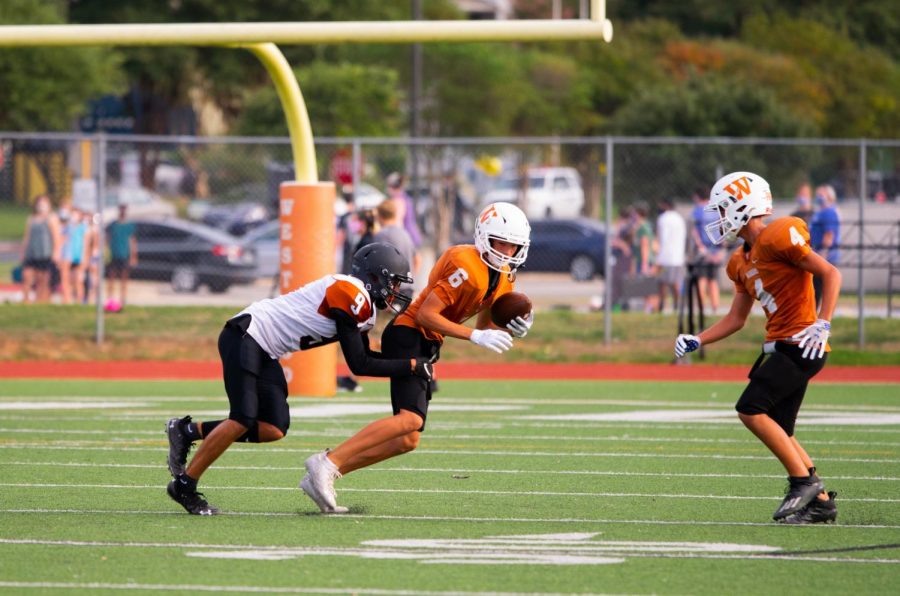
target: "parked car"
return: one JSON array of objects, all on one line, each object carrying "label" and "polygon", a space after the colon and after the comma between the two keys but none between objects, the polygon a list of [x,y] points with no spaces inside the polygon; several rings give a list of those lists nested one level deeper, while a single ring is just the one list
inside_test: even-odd
[{"label": "parked car", "polygon": [[[104,199],[103,220],[108,223],[118,218],[119,205],[127,205],[129,218],[162,218],[175,217],[176,209],[174,205],[148,189],[140,187],[116,187],[108,187]],[[83,201],[77,201],[73,199],[73,206],[90,213],[96,212],[96,205],[93,200]]]},{"label": "parked car", "polygon": [[271,220],[251,231],[242,238],[242,244],[256,254],[256,276],[263,278],[273,278],[280,272],[279,253],[280,240],[279,236],[280,224],[279,220]]},{"label": "parked car", "polygon": [[521,272],[558,271],[568,271],[575,281],[588,281],[597,276],[603,276],[605,269],[605,227],[599,222],[584,218],[561,220],[532,220],[531,242],[527,259]]},{"label": "parked car", "polygon": [[355,194],[355,205],[356,209],[374,209],[383,201],[387,198],[385,194],[373,186],[364,182],[359,182],[357,186]]},{"label": "parked car", "polygon": [[241,244],[239,240],[223,232],[198,223],[173,218],[165,221],[143,220],[134,220],[138,252],[138,265],[131,270],[131,278],[135,279],[169,281],[176,292],[195,292],[200,285],[206,284],[213,293],[225,292],[231,285],[252,283],[256,278],[256,255],[253,248]]},{"label": "parked car", "polygon": [[501,177],[496,187],[485,194],[483,198],[483,204],[498,202],[507,202],[519,204],[523,188],[526,188],[524,205],[519,205],[530,219],[557,218],[575,218],[581,215],[584,204],[584,195],[580,176],[575,168],[567,167],[537,167],[527,169],[527,180],[523,180],[518,176],[511,175]]},{"label": "parked car", "polygon": [[220,229],[234,236],[242,236],[250,230],[271,220],[274,215],[265,204],[253,201],[246,201],[241,203],[211,206],[202,214],[201,221],[208,226]]}]

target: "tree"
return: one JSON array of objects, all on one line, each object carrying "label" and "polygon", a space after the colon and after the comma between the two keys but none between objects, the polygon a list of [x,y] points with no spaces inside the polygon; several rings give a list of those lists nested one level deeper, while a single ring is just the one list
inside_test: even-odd
[{"label": "tree", "polygon": [[826,118],[821,130],[826,137],[895,137],[900,126],[900,66],[883,53],[873,47],[860,47],[845,35],[813,21],[787,18],[783,13],[773,16],[759,15],[749,20],[742,34],[745,43],[790,56],[806,71],[814,73],[827,102]]},{"label": "tree", "polygon": [[[69,131],[76,117],[82,114],[89,99],[121,89],[122,78],[119,72],[120,57],[116,52],[98,48],[5,48],[0,51],[0,130],[31,131]],[[60,24],[66,21],[59,3],[38,2],[33,0],[6,0],[0,4],[0,24]]]},{"label": "tree", "polygon": [[[809,136],[815,125],[781,105],[772,92],[756,85],[710,74],[705,76],[693,76],[680,85],[673,84],[649,89],[620,110],[612,121],[614,132],[633,136],[727,136],[800,137]],[[770,182],[789,178],[799,171],[806,171],[819,158],[817,150],[801,147],[729,146],[725,149],[706,145],[686,147],[649,144],[624,146],[616,154],[616,197],[628,201],[638,198],[654,201],[666,197],[687,198],[699,182],[714,178],[719,171],[764,169]],[[777,159],[769,154],[777,150]]]},{"label": "tree", "polygon": [[[330,64],[320,60],[295,71],[307,108],[314,133],[319,136],[397,136],[402,129],[399,97],[396,72],[388,68],[353,64]],[[285,135],[287,130],[283,110],[274,88],[268,85],[247,93],[244,110],[235,127],[236,133],[244,135]]]}]

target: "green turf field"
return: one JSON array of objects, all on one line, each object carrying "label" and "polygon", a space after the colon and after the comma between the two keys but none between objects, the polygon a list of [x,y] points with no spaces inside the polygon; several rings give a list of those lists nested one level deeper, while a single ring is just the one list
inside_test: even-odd
[{"label": "green turf field", "polygon": [[816,460],[827,487],[838,491],[839,519],[835,526],[789,527],[770,522],[785,485],[780,466],[735,418],[731,407],[742,385],[717,383],[444,382],[434,400],[420,450],[338,480],[338,503],[351,507],[351,516],[323,517],[297,487],[304,457],[326,446],[332,446],[389,409],[384,382],[365,382],[365,392],[332,400],[294,399],[292,432],[279,444],[234,446],[203,479],[202,490],[227,516],[190,517],[166,496],[164,421],[188,413],[205,420],[223,414],[226,404],[219,382],[136,382],[2,381],[0,389],[0,590],[21,593],[84,593],[140,591],[400,594],[523,593],[684,594],[895,594],[900,581],[900,394],[896,385],[812,385],[796,434]]}]

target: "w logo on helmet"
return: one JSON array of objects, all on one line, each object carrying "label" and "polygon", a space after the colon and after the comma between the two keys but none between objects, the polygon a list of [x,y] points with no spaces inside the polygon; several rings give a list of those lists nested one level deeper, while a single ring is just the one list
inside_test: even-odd
[{"label": "w logo on helmet", "polygon": [[486,223],[490,218],[498,216],[496,205],[492,204],[483,210],[479,218],[481,223]]},{"label": "w logo on helmet", "polygon": [[733,181],[723,188],[726,192],[737,200],[742,200],[745,194],[750,194],[751,190],[750,181],[745,175]]}]

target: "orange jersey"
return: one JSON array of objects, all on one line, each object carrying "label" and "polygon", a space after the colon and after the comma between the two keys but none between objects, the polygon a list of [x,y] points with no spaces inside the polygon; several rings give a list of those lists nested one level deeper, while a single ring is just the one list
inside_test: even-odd
[{"label": "orange jersey", "polygon": [[489,285],[489,267],[481,260],[475,245],[457,245],[446,250],[439,259],[431,271],[427,286],[407,309],[394,320],[395,324],[418,328],[427,339],[443,342],[443,336],[435,331],[424,328],[415,322],[415,318],[423,302],[432,294],[436,294],[446,306],[441,312],[444,317],[455,323],[461,323],[492,305],[496,298],[511,291],[514,285],[506,274],[500,274],[500,280],[492,296],[485,298]]},{"label": "orange jersey", "polygon": [[804,220],[794,217],[785,217],[774,220],[764,228],[749,251],[741,247],[732,254],[726,268],[727,275],[734,283],[736,292],[748,294],[759,301],[766,314],[766,341],[780,340],[796,343],[791,337],[815,322],[817,317],[814,293],[811,274],[798,266],[799,262],[811,252],[808,229]]}]

